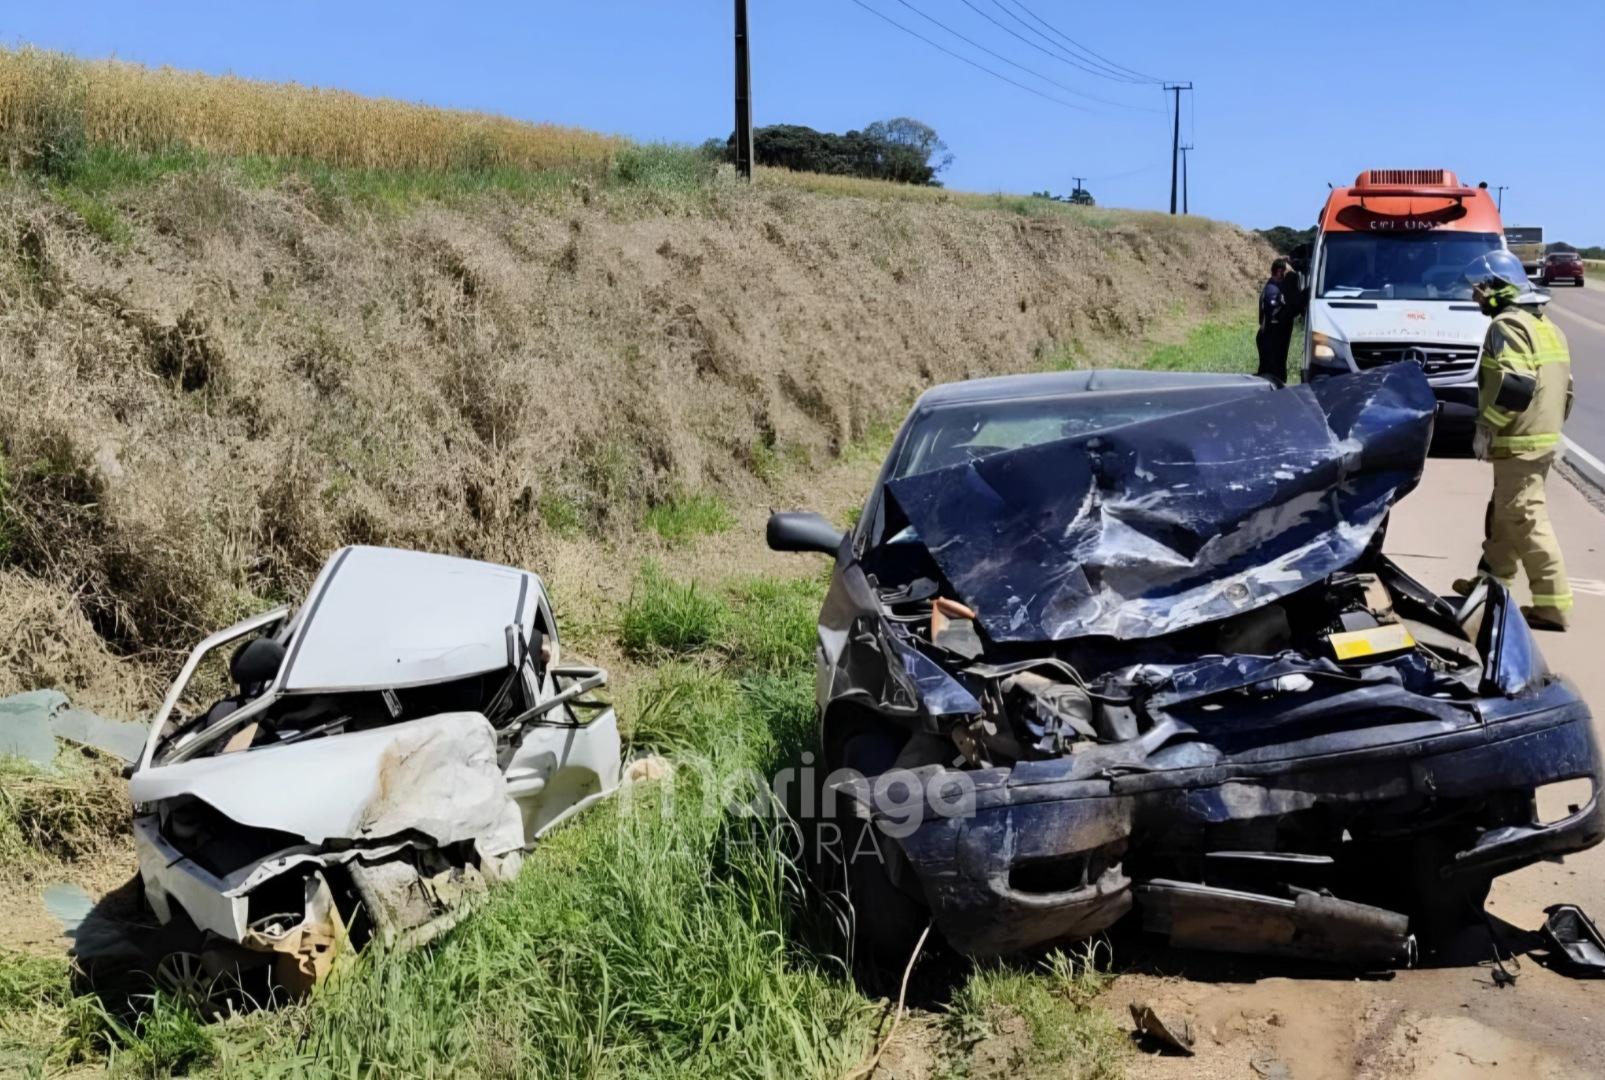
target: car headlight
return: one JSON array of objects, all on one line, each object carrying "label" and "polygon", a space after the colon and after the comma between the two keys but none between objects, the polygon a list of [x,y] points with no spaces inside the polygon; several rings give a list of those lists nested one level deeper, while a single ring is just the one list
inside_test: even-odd
[{"label": "car headlight", "polygon": [[1335,361],[1338,355],[1330,336],[1321,332],[1312,332],[1312,359],[1319,361]]}]

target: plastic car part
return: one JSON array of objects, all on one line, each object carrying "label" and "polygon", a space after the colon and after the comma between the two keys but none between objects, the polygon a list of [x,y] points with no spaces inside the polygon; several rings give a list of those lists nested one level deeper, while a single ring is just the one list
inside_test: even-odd
[{"label": "plastic car part", "polygon": [[1416,947],[1405,915],[1296,888],[1291,899],[1179,881],[1155,880],[1137,885],[1136,894],[1145,929],[1166,934],[1173,945],[1204,950],[1256,953],[1327,961],[1362,968],[1414,963]]},{"label": "plastic car part", "polygon": [[1547,908],[1542,934],[1552,949],[1554,957],[1569,973],[1594,977],[1605,976],[1605,939],[1593,922],[1577,905],[1559,904]]}]

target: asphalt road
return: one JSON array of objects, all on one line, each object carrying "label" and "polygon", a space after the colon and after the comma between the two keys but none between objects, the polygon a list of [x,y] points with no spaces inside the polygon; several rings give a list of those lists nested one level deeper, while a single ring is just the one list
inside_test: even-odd
[{"label": "asphalt road", "polygon": [[1558,283],[1552,287],[1550,310],[1569,341],[1577,396],[1572,415],[1566,426],[1569,460],[1597,484],[1605,485],[1605,282],[1595,278],[1583,288]]}]

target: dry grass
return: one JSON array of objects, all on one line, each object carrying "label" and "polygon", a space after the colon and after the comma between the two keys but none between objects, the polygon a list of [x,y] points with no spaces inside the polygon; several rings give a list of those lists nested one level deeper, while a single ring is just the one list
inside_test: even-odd
[{"label": "dry grass", "polygon": [[63,755],[64,771],[54,774],[44,772],[21,760],[0,757],[0,879],[30,867],[75,862],[122,844],[129,829],[130,805],[116,765],[100,757]]},{"label": "dry grass", "polygon": [[164,675],[203,632],[302,590],[326,554],[344,542],[387,542],[548,568],[560,598],[581,583],[622,597],[635,563],[615,560],[605,545],[640,535],[648,506],[709,494],[744,515],[775,500],[776,462],[812,475],[899,414],[931,382],[1040,367],[1054,343],[1074,343],[1082,363],[1110,363],[1250,296],[1262,248],[1239,229],[1197,222],[1173,229],[1112,212],[1096,226],[1072,214],[1026,216],[958,201],[870,200],[720,183],[663,209],[649,188],[560,189],[539,203],[491,194],[460,205],[416,204],[399,213],[370,213],[290,177],[266,187],[216,165],[97,195],[128,233],[114,240],[52,194],[26,181],[0,186],[0,446],[6,547],[0,628],[19,627],[10,640],[47,643],[4,655],[8,685],[56,684],[80,696],[95,679],[81,631],[137,664],[101,669],[106,679]]},{"label": "dry grass", "polygon": [[114,60],[85,61],[35,49],[0,50],[0,124],[15,168],[26,155],[71,150],[63,141],[152,152],[180,146],[213,154],[313,159],[329,165],[363,168],[498,168],[606,170],[624,141],[583,130],[358,95],[342,91],[146,67]]}]

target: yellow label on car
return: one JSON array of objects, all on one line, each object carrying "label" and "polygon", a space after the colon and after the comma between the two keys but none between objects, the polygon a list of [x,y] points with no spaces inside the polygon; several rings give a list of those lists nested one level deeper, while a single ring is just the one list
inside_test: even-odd
[{"label": "yellow label on car", "polygon": [[1337,660],[1346,660],[1386,653],[1391,653],[1413,648],[1417,643],[1403,624],[1389,624],[1370,629],[1335,633],[1328,638]]}]

